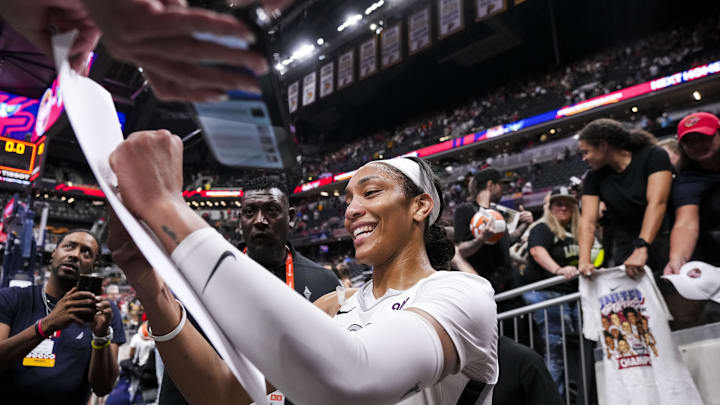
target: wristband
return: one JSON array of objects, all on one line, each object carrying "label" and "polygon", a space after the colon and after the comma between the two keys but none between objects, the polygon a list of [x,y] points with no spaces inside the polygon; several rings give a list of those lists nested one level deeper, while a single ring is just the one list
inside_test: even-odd
[{"label": "wristband", "polygon": [[97,336],[93,331],[92,336],[93,341],[101,342],[103,344],[108,341],[112,340],[114,336],[114,331],[112,327],[113,326],[108,326],[108,333],[104,336]]},{"label": "wristband", "polygon": [[185,308],[181,302],[176,299],[176,302],[180,305],[182,313],[180,322],[172,331],[164,335],[158,336],[153,335],[151,327],[148,324],[148,332],[151,338],[158,342],[166,342],[174,338],[181,332],[185,325],[187,320],[187,314]]},{"label": "wristband", "polygon": [[641,238],[636,238],[632,243],[632,244],[635,249],[642,248],[649,248],[650,246],[650,244],[648,242]]},{"label": "wristband", "polygon": [[95,349],[100,350],[110,346],[111,342],[109,340],[102,344],[98,345],[96,344],[94,340],[92,340],[91,343],[92,348]]},{"label": "wristband", "polygon": [[35,325],[35,330],[38,335],[44,339],[49,339],[50,337],[46,335],[42,328],[41,320],[38,320]]}]

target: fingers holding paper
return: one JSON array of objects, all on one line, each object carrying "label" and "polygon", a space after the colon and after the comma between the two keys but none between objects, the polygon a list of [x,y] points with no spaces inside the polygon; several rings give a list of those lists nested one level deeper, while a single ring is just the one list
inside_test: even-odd
[{"label": "fingers holding paper", "polygon": [[[103,33],[103,42],[114,57],[135,64],[151,74],[146,76],[157,96],[167,100],[204,101],[208,98],[203,94],[196,96],[193,92],[180,93],[172,88],[180,86],[189,89],[213,89],[217,91],[241,90],[258,92],[254,75],[268,72],[268,64],[260,54],[238,48],[239,44],[253,44],[256,38],[246,24],[231,16],[204,9],[188,7],[181,1],[131,0],[119,0],[108,2],[100,2],[93,0],[82,0],[94,21]],[[224,69],[207,66],[211,63],[240,69]],[[209,38],[221,38],[225,41],[222,45],[210,41]]]}]

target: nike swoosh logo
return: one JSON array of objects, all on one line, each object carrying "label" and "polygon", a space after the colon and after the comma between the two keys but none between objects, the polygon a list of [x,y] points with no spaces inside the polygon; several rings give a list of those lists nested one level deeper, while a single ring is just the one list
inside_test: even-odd
[{"label": "nike swoosh logo", "polygon": [[203,287],[201,294],[204,294],[204,292],[210,281],[222,262],[226,259],[226,258],[231,257],[236,260],[236,258],[232,252],[230,251],[224,251],[216,263],[214,267],[208,277]]},{"label": "nike swoosh logo", "polygon": [[356,309],[355,307],[353,308],[349,309],[351,310],[343,311],[339,310],[337,313],[337,315],[346,314]]},{"label": "nike swoosh logo", "polygon": [[610,288],[610,290],[611,292],[617,290],[615,289],[619,288],[619,286],[614,286],[616,287]]},{"label": "nike swoosh logo", "polygon": [[406,393],[401,397],[401,401],[402,400],[415,393],[420,392],[420,389],[419,384],[417,384],[413,387]]}]

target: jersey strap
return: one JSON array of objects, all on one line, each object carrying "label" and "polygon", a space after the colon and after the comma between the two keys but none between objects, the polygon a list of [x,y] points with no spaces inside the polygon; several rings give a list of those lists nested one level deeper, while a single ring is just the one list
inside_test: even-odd
[{"label": "jersey strap", "polygon": [[459,399],[458,400],[457,405],[474,405],[480,397],[483,392],[487,386],[487,384],[478,381],[470,380],[465,387]]}]

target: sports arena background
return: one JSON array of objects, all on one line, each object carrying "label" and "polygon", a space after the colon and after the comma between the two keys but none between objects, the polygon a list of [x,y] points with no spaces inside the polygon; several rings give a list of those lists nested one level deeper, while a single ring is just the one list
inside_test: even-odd
[{"label": "sports arena background", "polygon": [[[537,220],[543,213],[543,199],[552,187],[576,185],[589,169],[577,152],[577,132],[595,118],[611,118],[652,133],[658,140],[675,137],[678,122],[693,111],[720,113],[720,5],[716,3],[639,0],[617,2],[553,0],[460,1],[456,14],[440,12],[445,1],[380,0],[376,1],[297,0],[272,28],[273,72],[282,82],[280,98],[286,102],[298,143],[297,167],[284,171],[227,168],[215,162],[202,136],[193,136],[185,143],[185,200],[233,243],[243,241],[238,222],[243,183],[262,174],[287,183],[297,213],[290,240],[300,252],[335,272],[348,273],[354,286],[369,278],[370,269],[354,262],[351,238],[343,226],[343,190],[353,171],[370,160],[406,155],[428,158],[436,167],[445,184],[446,224],[452,225],[454,208],[469,199],[468,181],[478,170],[494,166],[513,179],[503,192],[502,205],[531,210]],[[47,232],[39,249],[40,263],[46,262],[58,235],[71,228],[88,227],[103,235],[106,228],[106,203],[86,163],[57,96],[54,65],[3,22],[0,38],[3,65],[0,71],[0,132],[8,154],[33,149],[28,159],[4,164],[0,173],[1,206],[28,198],[35,217],[36,234]],[[159,101],[145,82],[140,68],[115,61],[100,44],[95,53],[89,76],[111,91],[125,135],[145,128],[166,128],[183,137],[198,129],[186,104]],[[105,249],[102,270],[124,287],[123,277]],[[48,207],[46,229],[38,229],[44,207]],[[213,1],[195,1],[195,5],[214,7]],[[122,287],[127,300],[132,301],[132,289]],[[482,10],[476,3],[500,5]]]}]

